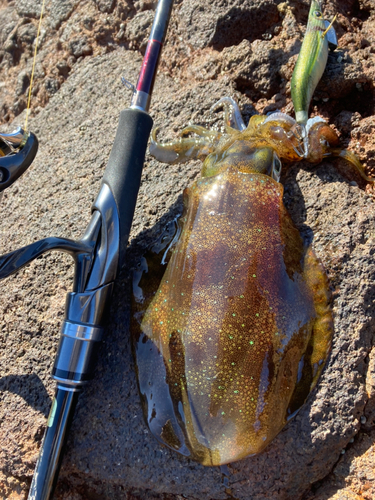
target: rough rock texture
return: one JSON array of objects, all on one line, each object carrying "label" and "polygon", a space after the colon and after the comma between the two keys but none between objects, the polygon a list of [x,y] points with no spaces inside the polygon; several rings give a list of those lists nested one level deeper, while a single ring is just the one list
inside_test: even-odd
[{"label": "rough rock texture", "polygon": [[[82,395],[77,409],[55,497],[59,499],[182,499],[216,500],[230,498],[260,500],[371,498],[375,496],[374,460],[375,398],[374,364],[375,288],[375,215],[373,194],[336,159],[313,168],[305,163],[284,169],[285,203],[306,242],[311,242],[327,270],[334,293],[335,331],[333,349],[321,380],[305,406],[263,453],[223,468],[205,468],[160,446],[151,436],[143,421],[129,339],[130,269],[135,266],[144,248],[160,234],[166,223],[181,210],[181,191],[199,174],[200,163],[166,166],[147,157],[132,231],[127,263],[115,289],[106,339],[101,348],[95,379]],[[50,235],[79,238],[90,219],[90,205],[97,194],[117,124],[119,112],[131,98],[119,79],[123,76],[135,83],[154,2],[109,0],[57,1],[49,2],[36,71],[30,127],[40,138],[40,151],[30,170],[5,193],[1,204],[0,254]],[[169,139],[189,121],[219,127],[222,114],[208,112],[213,103],[226,94],[235,96],[246,120],[254,113],[279,109],[292,113],[289,82],[302,39],[309,2],[180,0],[176,4],[150,110],[155,122]],[[73,267],[69,257],[55,253],[40,259],[0,284],[0,498],[26,499],[55,385],[49,375],[55,354],[66,294],[72,285]],[[342,143],[357,153],[370,173],[375,171],[375,140],[374,79],[375,1],[344,1],[329,3],[326,15],[339,12],[336,24],[340,49],[332,55],[310,111],[324,117],[340,131]],[[39,4],[31,1],[0,2],[0,118],[11,125],[23,124]]]}]

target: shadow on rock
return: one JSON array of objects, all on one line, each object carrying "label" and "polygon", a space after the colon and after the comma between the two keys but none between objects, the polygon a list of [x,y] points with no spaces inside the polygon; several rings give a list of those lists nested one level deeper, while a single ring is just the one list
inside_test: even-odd
[{"label": "shadow on rock", "polygon": [[25,374],[23,375],[10,375],[0,378],[0,392],[7,391],[18,395],[24,399],[29,406],[43,414],[47,418],[49,413],[49,409],[52,402],[47,391],[46,390],[43,383],[36,374]]},{"label": "shadow on rock", "polygon": [[275,25],[279,20],[279,13],[276,5],[271,3],[266,4],[246,10],[241,8],[234,7],[223,17],[217,21],[216,29],[211,44],[214,49],[219,51],[226,47],[240,44],[242,40],[247,39],[251,42],[262,37],[266,30]]}]

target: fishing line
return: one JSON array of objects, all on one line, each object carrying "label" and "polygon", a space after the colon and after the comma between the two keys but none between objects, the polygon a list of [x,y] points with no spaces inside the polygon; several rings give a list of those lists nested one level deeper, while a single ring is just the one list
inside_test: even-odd
[{"label": "fishing line", "polygon": [[27,106],[26,113],[25,124],[24,129],[26,133],[27,131],[28,122],[28,118],[30,111],[30,107],[31,95],[33,83],[34,75],[35,71],[36,59],[38,47],[39,38],[42,22],[44,12],[45,0],[43,0],[42,4],[37,33],[34,52],[33,62],[31,75],[29,89]]},{"label": "fishing line", "polygon": [[323,34],[322,32],[322,38],[324,38],[333,25],[333,24],[335,21],[337,17],[337,13],[336,13],[333,19],[324,32]]}]

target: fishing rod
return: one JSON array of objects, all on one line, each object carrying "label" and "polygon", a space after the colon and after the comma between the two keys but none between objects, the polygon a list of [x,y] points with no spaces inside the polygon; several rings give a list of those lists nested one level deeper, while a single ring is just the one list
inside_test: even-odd
[{"label": "fishing rod", "polygon": [[0,257],[0,279],[7,277],[47,251],[58,250],[68,253],[74,258],[75,264],[73,291],[68,293],[66,299],[65,318],[62,324],[61,335],[51,376],[57,381],[56,390],[48,420],[45,434],[27,500],[47,500],[51,498],[56,484],[65,444],[79,393],[87,382],[93,378],[96,354],[103,335],[106,317],[116,277],[123,264],[139,188],[146,149],[153,122],[148,111],[159,60],[171,13],[173,0],[159,0],[146,51],[142,64],[137,85],[134,89],[130,108],[121,111],[117,130],[114,142],[98,195],[92,207],[92,218],[82,238],[76,241],[64,238],[49,237]]}]

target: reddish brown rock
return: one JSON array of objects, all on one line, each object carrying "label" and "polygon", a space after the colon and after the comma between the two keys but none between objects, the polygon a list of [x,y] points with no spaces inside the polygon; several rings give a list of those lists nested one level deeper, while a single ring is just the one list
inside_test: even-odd
[{"label": "reddish brown rock", "polygon": [[[162,447],[152,438],[143,421],[129,343],[129,272],[144,248],[181,209],[181,192],[199,172],[199,163],[165,166],[147,157],[132,233],[127,265],[116,286],[106,340],[102,346],[95,379],[80,398],[56,495],[60,499],[118,498],[216,500],[227,498],[229,489],[237,499],[326,499],[374,496],[372,471],[374,433],[373,342],[375,319],[375,214],[373,197],[356,178],[351,178],[338,159],[313,168],[306,164],[284,168],[285,203],[306,242],[311,242],[326,267],[334,293],[335,331],[333,349],[320,382],[302,410],[263,453],[229,466],[224,472],[217,468],[204,468]],[[122,76],[135,83],[141,60],[139,53],[129,50],[128,42],[141,43],[144,37],[129,29],[139,11],[147,18],[150,2],[60,2],[62,10],[55,10],[60,23],[54,29],[46,16],[46,29],[37,61],[33,104],[34,114],[29,126],[40,138],[40,151],[31,169],[5,194],[1,204],[0,254],[49,235],[79,238],[90,219],[90,205],[98,191],[120,110],[128,105],[130,97],[120,80]],[[292,113],[288,83],[302,38],[308,11],[308,2],[181,1],[176,3],[150,113],[168,138],[191,121],[208,125],[222,124],[220,113],[209,114],[210,107],[223,95],[235,95],[246,119],[253,113],[278,109]],[[53,253],[1,283],[0,318],[0,498],[26,498],[55,384],[49,378],[63,316],[65,293],[71,288],[73,269],[70,258]],[[375,173],[374,55],[373,51],[375,7],[372,1],[348,1],[327,4],[330,17],[338,10],[339,51],[331,55],[310,112],[323,116],[340,131],[342,142],[358,154],[370,172]],[[13,2],[1,2],[0,37],[1,121],[8,123],[21,113],[12,125],[23,122],[24,79],[17,87],[17,79],[23,70],[27,76],[31,63],[31,41],[36,23],[34,13],[18,15]],[[82,35],[93,50],[76,58],[69,55],[69,42]],[[241,16],[257,28],[250,35]],[[56,82],[56,93],[46,91],[51,79]],[[17,2],[18,8],[25,9],[33,3]],[[58,69],[62,60],[70,71]],[[235,22],[240,22],[240,29],[232,31]]]}]

